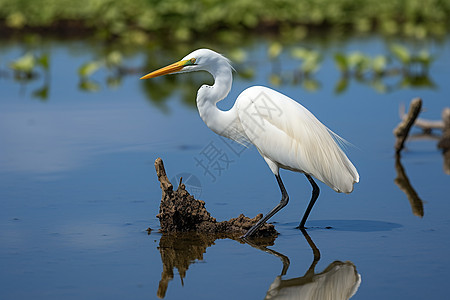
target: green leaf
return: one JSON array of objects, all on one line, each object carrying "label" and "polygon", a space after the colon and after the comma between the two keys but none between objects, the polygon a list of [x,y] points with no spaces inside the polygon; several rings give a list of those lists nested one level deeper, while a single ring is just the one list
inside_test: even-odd
[{"label": "green leaf", "polygon": [[427,68],[434,59],[434,57],[430,55],[431,54],[427,51],[425,50],[421,50],[417,57],[417,61],[421,63]]},{"label": "green leaf", "polygon": [[320,65],[321,58],[319,54],[315,53],[313,54],[312,54],[305,59],[301,67],[301,69],[305,74],[309,74],[314,73],[319,69]]},{"label": "green leaf", "polygon": [[338,68],[341,72],[348,72],[349,66],[348,60],[346,56],[344,54],[340,53],[336,53],[334,56],[334,60]]},{"label": "green leaf", "polygon": [[378,74],[379,74],[383,73],[386,69],[387,63],[387,57],[382,55],[377,55],[372,61],[372,67],[374,72]]},{"label": "green leaf", "polygon": [[247,54],[246,51],[240,48],[234,48],[229,54],[230,59],[235,62],[240,63],[244,62],[247,58]]},{"label": "green leaf", "polygon": [[305,78],[303,81],[302,85],[306,90],[310,92],[314,92],[318,90],[320,87],[320,83],[316,80],[309,78]]},{"label": "green leaf", "polygon": [[371,86],[379,93],[383,94],[387,92],[388,90],[386,85],[382,80],[378,79],[375,80],[371,82]]},{"label": "green leaf", "polygon": [[269,78],[269,82],[272,84],[270,85],[279,86],[282,84],[282,79],[280,75],[276,74],[271,74]]},{"label": "green leaf", "polygon": [[48,70],[49,68],[49,55],[47,54],[42,54],[37,60],[37,64],[41,65],[44,70]]},{"label": "green leaf", "polygon": [[310,51],[305,48],[301,47],[296,47],[291,50],[291,55],[293,58],[302,60],[307,58],[309,54]]},{"label": "green leaf", "polygon": [[296,47],[291,50],[291,56],[292,56],[297,59],[303,60],[303,62],[300,69],[303,73],[308,74],[316,72],[319,69],[322,58],[319,52],[313,50],[309,50],[305,48],[300,47]]},{"label": "green leaf", "polygon": [[42,100],[46,100],[48,98],[49,86],[47,85],[45,85],[41,88],[33,91],[32,96],[36,98],[38,98]]},{"label": "green leaf", "polygon": [[350,67],[354,67],[355,68],[357,73],[361,73],[366,70],[370,67],[370,58],[358,51],[349,54],[348,59]]},{"label": "green leaf", "polygon": [[85,91],[92,92],[96,92],[100,90],[100,87],[98,83],[94,81],[90,80],[82,79],[84,80],[81,80],[78,87],[82,90]]},{"label": "green leaf", "polygon": [[394,56],[396,58],[404,64],[409,64],[411,61],[411,55],[409,51],[406,47],[403,46],[398,44],[395,44],[390,47],[390,50]]},{"label": "green leaf", "polygon": [[87,77],[89,76],[98,70],[102,65],[102,63],[98,61],[94,61],[83,64],[78,70],[78,74],[82,77]]},{"label": "green leaf", "polygon": [[280,43],[276,42],[275,42],[271,44],[268,49],[268,55],[270,59],[274,59],[278,57],[281,53],[283,49],[283,47]]},{"label": "green leaf", "polygon": [[122,54],[118,51],[111,51],[106,57],[106,65],[109,67],[113,67],[120,66],[122,62]]},{"label": "green leaf", "polygon": [[407,76],[404,76],[402,81],[399,85],[403,88],[415,87],[413,88],[427,88],[432,89],[436,88],[436,86],[432,80],[426,75],[415,76],[411,76],[405,75]]},{"label": "green leaf", "polygon": [[341,77],[341,78],[337,83],[335,86],[334,90],[336,94],[340,94],[344,92],[348,87],[348,79],[345,77]]},{"label": "green leaf", "polygon": [[36,65],[36,59],[34,55],[30,53],[25,54],[25,55],[10,63],[10,68],[14,70],[19,72],[30,73],[32,72]]}]

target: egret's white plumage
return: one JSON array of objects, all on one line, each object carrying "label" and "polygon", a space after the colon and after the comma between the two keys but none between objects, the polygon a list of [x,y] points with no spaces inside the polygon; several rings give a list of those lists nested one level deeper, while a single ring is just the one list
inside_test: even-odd
[{"label": "egret's white plumage", "polygon": [[313,187],[313,198],[299,227],[302,227],[319,193],[317,185],[313,182],[311,175],[323,182],[338,192],[352,193],[354,183],[359,182],[359,176],[356,169],[344,153],[339,144],[342,139],[326,127],[310,112],[296,101],[272,89],[261,86],[254,86],[246,89],[238,97],[233,107],[227,111],[223,111],[217,108],[216,104],[227,96],[231,88],[232,82],[232,67],[228,59],[210,49],[199,49],[189,54],[179,62],[145,75],[141,79],[151,78],[165,74],[186,72],[203,70],[209,72],[214,78],[214,84],[201,86],[197,94],[197,106],[201,117],[208,127],[216,133],[245,145],[254,144],[263,157],[276,177],[282,193],[282,202],[276,207],[259,223],[246,234],[247,236],[254,232],[256,228],[287,204],[288,197],[279,175],[279,168],[305,173]]},{"label": "egret's white plumage", "polygon": [[[309,174],[323,182],[338,192],[350,193],[353,189],[353,184],[359,180],[359,176],[355,168],[341,149],[337,142],[338,137],[326,127],[311,113],[301,105],[290,98],[276,91],[265,87],[257,86],[246,89],[238,98],[236,104],[239,118],[246,134],[249,139],[257,148],[268,164],[274,174],[278,174],[278,169],[282,168]],[[248,121],[248,115],[262,117],[258,120],[255,117]],[[260,122],[258,126],[253,126],[256,121]]]}]

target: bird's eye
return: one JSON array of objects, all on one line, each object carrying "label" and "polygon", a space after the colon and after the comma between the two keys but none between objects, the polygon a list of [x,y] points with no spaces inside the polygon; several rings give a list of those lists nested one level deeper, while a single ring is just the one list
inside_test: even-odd
[{"label": "bird's eye", "polygon": [[195,64],[196,60],[195,58],[191,58],[190,61],[192,64]]}]

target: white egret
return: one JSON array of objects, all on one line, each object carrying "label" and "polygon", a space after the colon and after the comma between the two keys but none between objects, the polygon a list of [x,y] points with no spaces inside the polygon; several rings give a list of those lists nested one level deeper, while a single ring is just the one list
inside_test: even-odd
[{"label": "white egret", "polygon": [[243,237],[249,237],[259,227],[281,209],[287,205],[289,198],[279,173],[280,168],[302,173],[306,176],[313,188],[311,199],[298,228],[303,228],[311,210],[319,194],[319,188],[312,177],[316,178],[329,186],[337,192],[352,193],[354,183],[359,182],[359,176],[357,170],[344,153],[339,145],[343,140],[325,126],[310,112],[296,101],[272,89],[261,86],[254,86],[246,89],[238,96],[233,107],[227,111],[221,110],[215,105],[227,96],[231,88],[233,68],[227,58],[209,49],[199,49],[187,55],[180,61],[145,75],[140,79],[146,79],[172,73],[179,73],[197,71],[208,71],[213,77],[215,82],[212,86],[202,85],[198,91],[196,100],[199,113],[205,123],[211,130],[220,135],[245,145],[254,144],[275,176],[282,194],[281,202],[264,216],[258,223],[248,230]]}]

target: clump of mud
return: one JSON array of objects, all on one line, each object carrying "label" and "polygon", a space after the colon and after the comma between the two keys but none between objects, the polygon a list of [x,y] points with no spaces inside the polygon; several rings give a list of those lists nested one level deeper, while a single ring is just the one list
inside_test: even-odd
[{"label": "clump of mud", "polygon": [[[264,216],[261,213],[252,219],[241,214],[239,217],[231,219],[227,221],[219,222],[206,210],[204,201],[198,200],[188,193],[183,183],[179,184],[178,188],[174,191],[172,183],[168,180],[162,159],[158,157],[155,162],[155,167],[162,192],[162,197],[160,205],[160,211],[157,216],[160,221],[160,231],[165,233],[186,232],[194,232],[221,235],[225,237],[235,238],[244,234]],[[271,237],[279,235],[275,229],[274,225],[265,223],[251,237]]]}]

